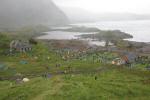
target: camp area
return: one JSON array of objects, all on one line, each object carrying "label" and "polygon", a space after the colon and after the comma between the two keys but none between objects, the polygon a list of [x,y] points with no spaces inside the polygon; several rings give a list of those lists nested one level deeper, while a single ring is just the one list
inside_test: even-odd
[{"label": "camp area", "polygon": [[[122,99],[123,98],[128,99],[128,96],[134,97],[149,98],[149,94],[150,90],[149,85],[150,84],[149,79],[150,72],[149,63],[149,56],[139,51],[128,50],[128,48],[123,49],[113,45],[107,47],[103,46],[94,46],[88,45],[84,42],[76,40],[69,40],[71,41],[63,40],[52,40],[48,41],[39,41],[35,44],[31,44],[26,42],[24,46],[24,42],[16,42],[16,47],[12,42],[11,49],[9,48],[10,42],[8,42],[7,48],[3,51],[10,49],[10,54],[6,56],[3,53],[0,57],[0,89],[4,91],[0,93],[0,99],[5,100],[5,98],[10,99],[30,100],[40,98],[48,100],[51,98],[55,100],[61,100],[62,98],[67,100],[68,96],[73,100],[80,100],[88,98],[87,100],[97,99],[97,97],[103,98],[107,100],[109,97],[105,96],[106,94],[113,98],[112,100],[116,100],[116,98]],[[96,94],[92,93],[96,92]]]}]

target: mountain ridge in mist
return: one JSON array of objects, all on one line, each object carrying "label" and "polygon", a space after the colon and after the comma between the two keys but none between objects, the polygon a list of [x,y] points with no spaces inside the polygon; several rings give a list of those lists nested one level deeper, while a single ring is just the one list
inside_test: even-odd
[{"label": "mountain ridge in mist", "polygon": [[14,28],[21,27],[35,25],[58,25],[67,24],[69,21],[66,15],[50,0],[0,0],[0,28]]},{"label": "mountain ridge in mist", "polygon": [[68,17],[72,23],[92,22],[105,21],[114,21],[129,20],[150,20],[150,14],[142,14],[126,13],[108,13],[110,12],[106,13],[94,13],[81,8],[69,7],[60,7],[63,11]]}]

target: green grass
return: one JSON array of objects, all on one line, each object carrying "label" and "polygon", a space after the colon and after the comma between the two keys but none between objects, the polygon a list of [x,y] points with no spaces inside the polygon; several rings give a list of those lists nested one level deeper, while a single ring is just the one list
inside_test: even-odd
[{"label": "green grass", "polygon": [[[43,78],[39,77],[31,79],[31,81],[27,83],[20,84],[18,85],[13,82],[4,81],[0,82],[0,90],[4,92],[0,92],[0,100],[110,100],[108,99],[115,100],[148,100],[150,96],[149,94],[150,90],[150,84],[146,83],[148,84],[143,83],[143,81],[148,79],[148,77],[146,76],[142,76],[128,72],[126,70],[122,69],[121,68],[122,72],[116,68],[114,69],[108,70],[108,71],[95,74],[87,74],[69,75],[53,76],[52,78],[48,79]],[[97,80],[95,80],[94,76],[97,76]]]},{"label": "green grass", "polygon": [[[10,78],[15,77],[19,74],[26,76],[30,74],[38,75],[35,77],[29,77],[30,81],[26,83],[16,84],[15,80],[8,80],[0,81],[0,100],[148,100],[150,97],[149,92],[150,94],[150,72],[145,70],[144,69],[144,65],[137,64],[131,69],[121,66],[122,67],[113,66],[104,62],[100,63],[97,59],[96,55],[102,56],[106,58],[111,60],[117,57],[117,55],[108,52],[102,53],[93,53],[81,56],[80,59],[71,59],[67,61],[64,61],[61,56],[54,51],[50,49],[43,43],[39,41],[38,45],[34,45],[32,51],[25,54],[20,53],[16,53],[14,56],[10,56],[0,55],[0,63],[4,64],[9,68],[6,70],[0,70],[0,78]],[[46,72],[52,73],[61,71],[65,71],[69,72],[71,70],[67,68],[70,67],[72,71],[85,71],[85,73],[76,74],[76,73],[72,74],[52,75],[50,79],[41,77],[41,73],[42,74]],[[91,71],[99,69],[101,68],[105,69],[98,72],[93,72]],[[27,64],[21,64],[20,61],[24,60],[28,62]],[[56,67],[56,64],[60,64],[60,67]],[[92,59],[94,55],[94,60]],[[97,77],[97,80],[94,78]],[[46,58],[50,57],[50,59]],[[34,58],[37,57],[37,59]]]}]

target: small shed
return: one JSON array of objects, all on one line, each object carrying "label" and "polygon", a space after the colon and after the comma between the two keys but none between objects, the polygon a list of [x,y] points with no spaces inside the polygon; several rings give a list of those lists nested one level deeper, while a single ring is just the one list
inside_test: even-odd
[{"label": "small shed", "polygon": [[127,63],[131,63],[135,62],[136,58],[138,57],[135,53],[131,52],[125,52],[121,55],[121,59],[125,61]]},{"label": "small shed", "polygon": [[32,50],[32,46],[30,45],[28,41],[14,40],[10,43],[10,52],[14,51],[23,52],[31,51]]},{"label": "small shed", "polygon": [[117,65],[131,64],[135,62],[137,57],[138,57],[135,53],[131,52],[123,52],[120,56],[120,58],[117,58],[112,61],[112,64]]}]

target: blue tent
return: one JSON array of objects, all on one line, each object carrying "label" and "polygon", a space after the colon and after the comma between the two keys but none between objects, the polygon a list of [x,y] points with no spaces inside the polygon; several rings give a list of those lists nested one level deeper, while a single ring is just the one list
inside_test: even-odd
[{"label": "blue tent", "polygon": [[5,64],[0,64],[0,70],[7,70],[8,68],[8,66],[7,68]]},{"label": "blue tent", "polygon": [[28,61],[22,60],[21,62],[20,60],[20,64],[28,64]]}]

